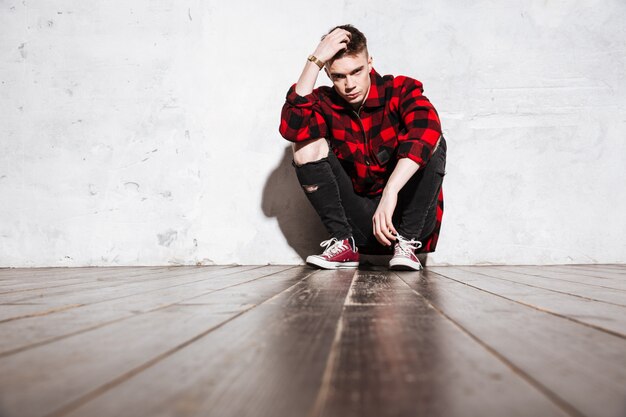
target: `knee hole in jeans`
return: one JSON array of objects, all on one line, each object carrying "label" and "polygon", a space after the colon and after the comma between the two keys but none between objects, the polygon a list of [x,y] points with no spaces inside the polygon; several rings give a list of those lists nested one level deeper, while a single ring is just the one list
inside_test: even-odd
[{"label": "knee hole in jeans", "polygon": [[319,189],[319,186],[317,185],[302,185],[303,190],[304,188],[305,193],[309,194],[313,193]]}]

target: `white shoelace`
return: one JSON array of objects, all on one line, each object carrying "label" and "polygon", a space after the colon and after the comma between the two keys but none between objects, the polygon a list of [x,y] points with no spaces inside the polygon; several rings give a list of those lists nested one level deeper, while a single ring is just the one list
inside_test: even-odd
[{"label": "white shoelace", "polygon": [[331,238],[331,239],[321,242],[320,246],[325,248],[323,254],[324,255],[334,255],[343,251],[346,247],[343,242],[345,241],[340,241],[335,238]]},{"label": "white shoelace", "polygon": [[408,257],[414,256],[416,250],[422,247],[422,243],[420,241],[413,239],[409,240],[397,234],[397,240],[398,244],[395,247],[396,251],[395,255],[400,255]]}]

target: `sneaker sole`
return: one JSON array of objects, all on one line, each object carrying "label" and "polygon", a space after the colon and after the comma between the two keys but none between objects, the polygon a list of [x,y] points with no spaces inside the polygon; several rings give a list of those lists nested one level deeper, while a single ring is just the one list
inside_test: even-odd
[{"label": "sneaker sole", "polygon": [[406,258],[400,258],[398,259],[394,259],[390,260],[389,265],[389,269],[394,270],[401,270],[408,271],[406,270],[418,271],[423,269],[423,266],[419,262],[414,262]]},{"label": "sneaker sole", "polygon": [[313,257],[307,257],[306,263],[310,265],[316,266],[323,269],[353,269],[359,267],[359,261],[353,262],[331,262],[321,259]]}]

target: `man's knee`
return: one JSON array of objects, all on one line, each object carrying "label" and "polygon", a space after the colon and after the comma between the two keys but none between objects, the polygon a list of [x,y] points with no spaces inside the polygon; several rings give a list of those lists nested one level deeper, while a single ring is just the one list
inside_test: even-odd
[{"label": "man's knee", "polygon": [[321,138],[293,144],[294,163],[299,166],[312,162],[320,160],[328,156],[329,150],[328,144],[325,138]]}]

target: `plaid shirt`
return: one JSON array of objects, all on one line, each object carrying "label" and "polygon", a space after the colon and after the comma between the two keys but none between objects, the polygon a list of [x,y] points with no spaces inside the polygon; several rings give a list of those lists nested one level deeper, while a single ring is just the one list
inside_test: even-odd
[{"label": "plaid shirt", "polygon": [[[404,76],[380,75],[374,69],[370,73],[371,85],[368,96],[358,111],[354,109],[339,96],[333,88],[324,86],[318,88],[306,96],[297,95],[294,84],[289,90],[282,111],[279,131],[284,138],[294,143],[323,137],[329,140],[330,146],[352,179],[355,192],[362,195],[375,196],[381,193],[399,158],[410,158],[422,167],[427,163],[435,149],[441,136],[440,122],[435,108],[423,94],[422,82]],[[429,252],[435,249],[443,212],[443,193],[438,196],[437,225],[430,239],[423,243],[422,252]]]}]

